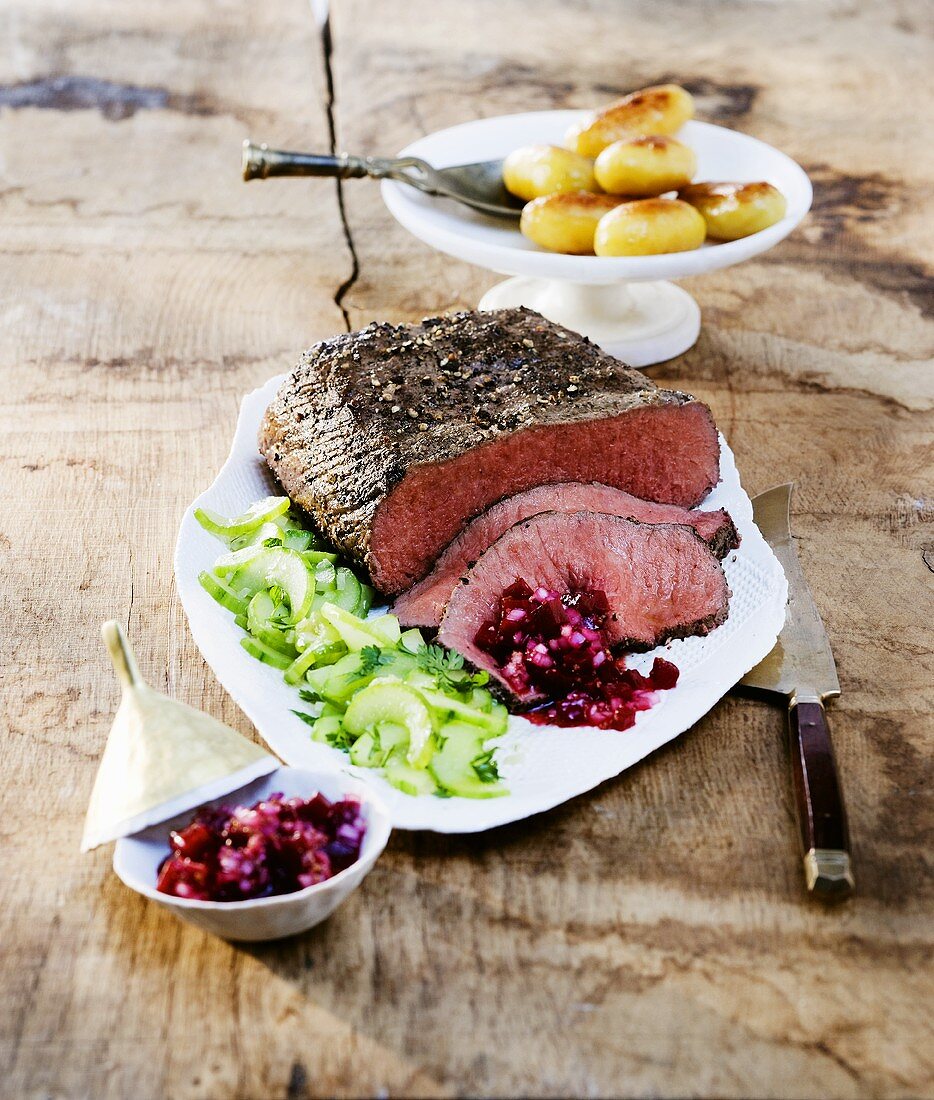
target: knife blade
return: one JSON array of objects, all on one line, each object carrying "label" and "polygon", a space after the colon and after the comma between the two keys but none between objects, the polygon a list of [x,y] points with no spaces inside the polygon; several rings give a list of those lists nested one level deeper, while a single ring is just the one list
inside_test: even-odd
[{"label": "knife blade", "polygon": [[808,892],[824,901],[841,901],[852,894],[854,885],[845,808],[823,702],[841,694],[836,668],[826,631],[800,565],[791,532],[790,511],[793,482],[775,487],[753,499],[754,521],[783,567],[790,591],[785,624],[772,651],[740,681],[741,686],[781,697],[788,704],[789,736],[796,808]]}]

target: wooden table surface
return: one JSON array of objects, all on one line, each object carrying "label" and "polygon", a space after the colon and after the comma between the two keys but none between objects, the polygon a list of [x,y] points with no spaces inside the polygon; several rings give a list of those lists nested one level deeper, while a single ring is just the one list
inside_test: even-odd
[{"label": "wooden table surface", "polygon": [[[545,0],[339,0],[325,47],[306,0],[4,0],[0,85],[0,458],[2,473],[2,861],[0,865],[0,1092],[9,1096],[140,1097],[469,1095],[932,1096],[931,964],[932,502],[932,185],[931,12],[923,0],[573,2]],[[483,114],[593,104],[662,78],[681,80],[697,95],[699,117],[746,130],[789,152],[815,180],[815,209],[791,239],[756,260],[688,282],[705,315],[697,347],[650,373],[711,403],[751,493],[794,478],[797,545],[835,649],[844,692],[831,717],[851,818],[860,896],[829,913],[802,897],[782,713],[768,704],[727,696],[694,730],[614,782],[534,820],[471,839],[399,833],[361,890],[323,927],[285,943],[241,948],[208,937],[127,891],[110,872],[110,850],[78,856],[81,821],[118,692],[97,634],[103,618],[123,620],[152,683],[251,734],[194,647],[173,587],[171,557],[179,516],[224,460],[241,394],[287,368],[312,341],[380,317],[402,321],[473,304],[496,277],[429,251],[394,224],[369,182],[290,181],[242,185],[238,145],[246,134],[281,146],[391,153],[420,134]]]}]

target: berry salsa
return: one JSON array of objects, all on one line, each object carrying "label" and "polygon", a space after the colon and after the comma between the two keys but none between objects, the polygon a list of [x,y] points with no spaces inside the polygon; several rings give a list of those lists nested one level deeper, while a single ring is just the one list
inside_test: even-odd
[{"label": "berry salsa", "polygon": [[326,880],[358,860],[366,828],[359,801],[349,798],[333,803],[320,793],[307,800],[295,797],[286,799],[279,792],[248,806],[201,807],[187,827],[170,833],[171,851],[159,868],[156,890],[185,899],[232,902],[291,893]]},{"label": "berry salsa", "polygon": [[615,657],[605,645],[600,629],[610,611],[605,592],[582,592],[563,595],[542,587],[534,589],[518,578],[502,595],[495,618],[483,624],[475,638],[475,644],[495,659],[502,676],[517,694],[539,700],[524,716],[533,723],[570,727],[584,725],[607,729],[626,730],[634,725],[637,713],[653,706],[658,691],[675,687],[680,673],[675,665],[658,657],[647,676],[625,666],[625,656]]}]

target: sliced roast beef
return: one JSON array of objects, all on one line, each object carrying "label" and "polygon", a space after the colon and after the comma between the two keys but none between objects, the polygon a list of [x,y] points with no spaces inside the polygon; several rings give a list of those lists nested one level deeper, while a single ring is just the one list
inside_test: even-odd
[{"label": "sliced roast beef", "polygon": [[523,670],[494,652],[485,639],[489,623],[500,621],[503,595],[518,582],[531,589],[583,600],[601,609],[598,624],[606,646],[639,650],[650,649],[668,639],[706,633],[726,620],[730,593],[723,570],[705,542],[688,525],[646,524],[611,515],[585,511],[570,514],[545,512],[517,523],[490,546],[460,581],[451,596],[441,622],[438,640],[489,673],[522,704],[534,703],[540,694],[517,686]]},{"label": "sliced roast beef", "polygon": [[266,412],[259,439],[260,450],[286,491],[348,557],[367,567],[376,588],[395,595],[425,575],[444,548],[471,519],[502,498],[545,484],[597,480],[649,500],[693,508],[719,480],[719,441],[709,408],[686,394],[662,389],[583,338],[525,309],[453,314],[406,327],[379,324],[320,343],[307,351]]},{"label": "sliced roast beef", "polygon": [[472,520],[444,551],[429,574],[396,599],[393,610],[404,626],[437,626],[457,581],[491,544],[517,522],[544,511],[571,513],[586,510],[633,519],[645,523],[672,523],[692,526],[719,559],[739,545],[739,536],[730,516],[722,509],[708,512],[645,501],[620,490],[603,484],[572,482],[538,487],[500,501]]}]

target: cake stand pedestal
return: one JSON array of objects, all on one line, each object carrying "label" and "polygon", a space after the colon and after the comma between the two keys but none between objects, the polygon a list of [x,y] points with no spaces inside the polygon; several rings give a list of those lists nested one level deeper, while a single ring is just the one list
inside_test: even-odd
[{"label": "cake stand pedestal", "polygon": [[486,310],[523,306],[536,310],[548,319],[586,336],[608,353],[635,367],[645,367],[676,357],[693,346],[699,336],[701,316],[697,303],[685,290],[668,281],[626,282],[598,285],[529,277],[513,277],[494,286],[481,297],[478,308]]}]

